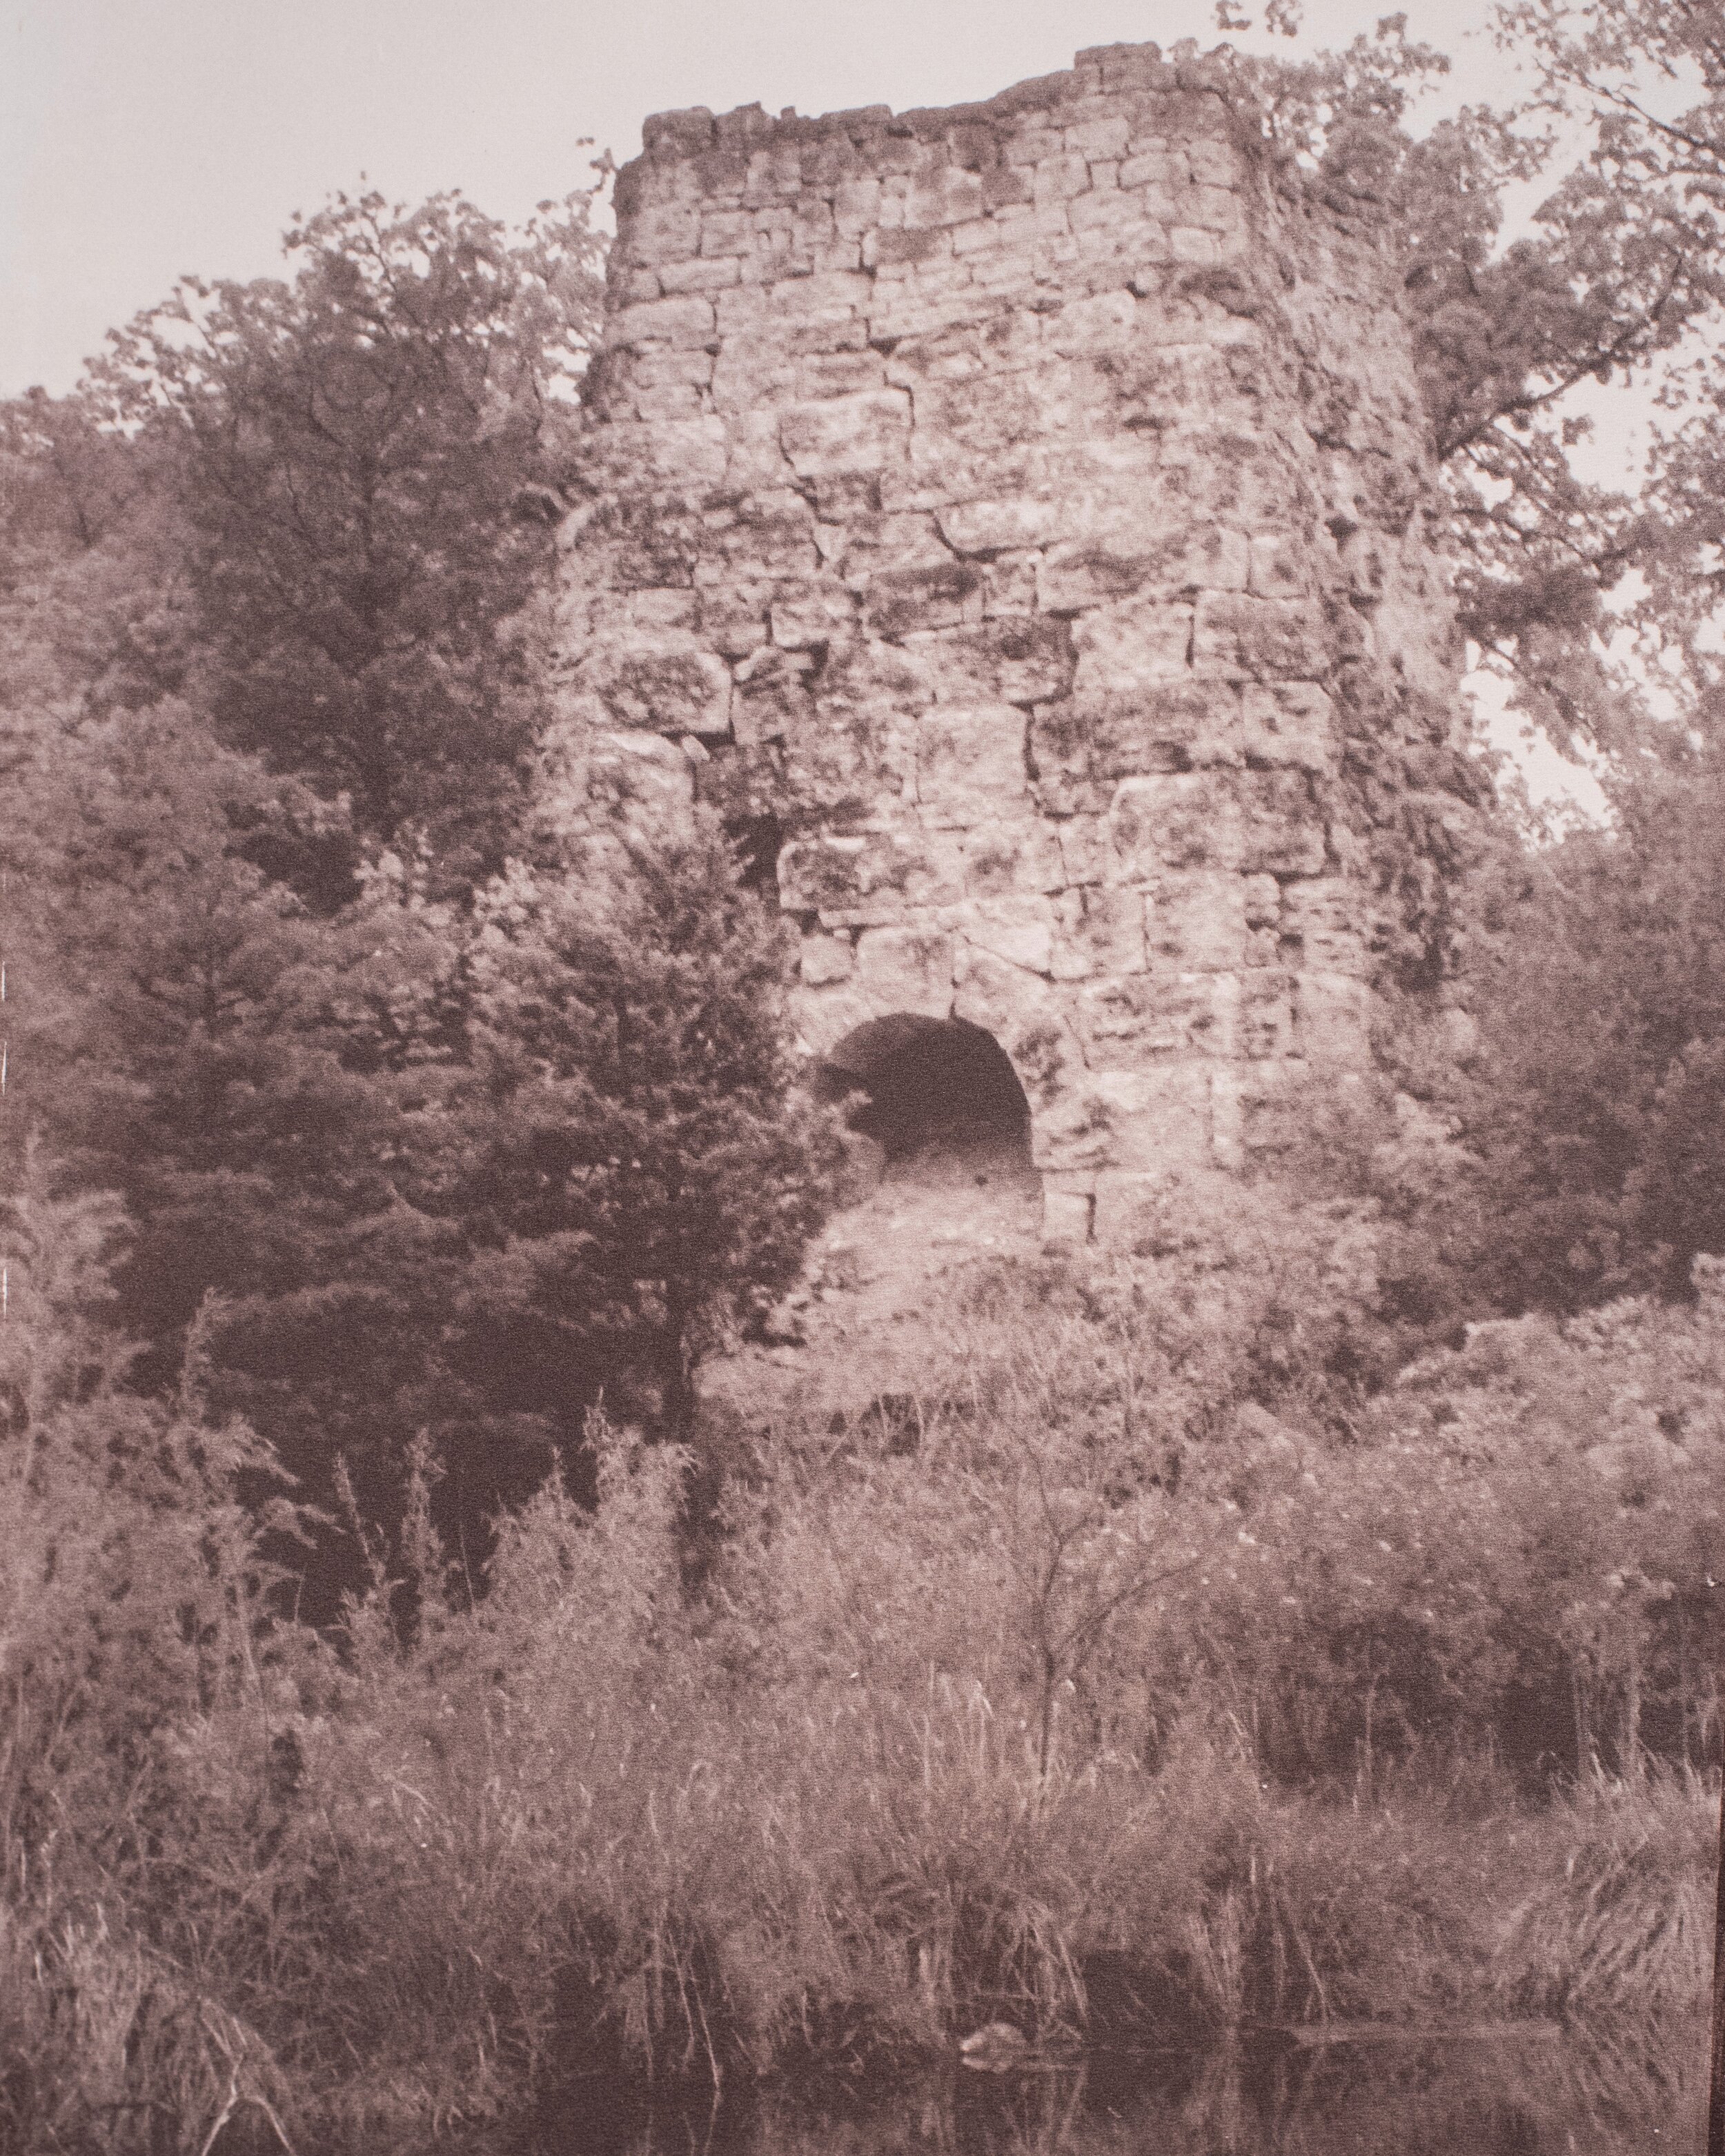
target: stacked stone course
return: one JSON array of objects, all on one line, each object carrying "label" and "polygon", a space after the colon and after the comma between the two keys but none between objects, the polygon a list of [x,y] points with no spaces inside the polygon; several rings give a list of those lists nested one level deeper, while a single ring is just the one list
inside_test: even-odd
[{"label": "stacked stone course", "polygon": [[585,502],[569,520],[559,642],[555,798],[577,827],[673,821],[699,794],[776,840],[778,901],[800,932],[795,1015],[811,1056],[893,1012],[968,1020],[999,1040],[1025,1085],[1051,1229],[1120,1231],[1149,1182],[1275,1142],[1302,1089],[1368,1070],[1374,987],[1394,966],[1430,983],[1441,968],[1431,896],[1470,790],[1455,742],[1454,629],[1430,543],[1430,472],[1408,341],[1385,258],[1366,228],[1275,159],[1220,73],[1143,46],[1080,54],[1074,69],[947,112],[657,116],[619,181],[604,343],[590,378]]}]

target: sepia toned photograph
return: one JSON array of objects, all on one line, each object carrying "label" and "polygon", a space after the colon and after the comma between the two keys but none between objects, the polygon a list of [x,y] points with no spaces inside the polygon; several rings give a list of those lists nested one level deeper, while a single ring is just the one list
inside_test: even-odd
[{"label": "sepia toned photograph", "polygon": [[1725,2156],[1725,0],[633,0],[14,1],[0,23],[0,2156]]}]

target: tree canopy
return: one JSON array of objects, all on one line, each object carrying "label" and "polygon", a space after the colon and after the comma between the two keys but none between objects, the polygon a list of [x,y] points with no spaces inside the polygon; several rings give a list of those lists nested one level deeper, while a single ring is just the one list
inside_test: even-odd
[{"label": "tree canopy", "polygon": [[191,280],[112,339],[93,391],[110,424],[136,430],[161,462],[186,536],[179,564],[193,606],[204,698],[222,738],[349,803],[359,839],[424,850],[440,880],[459,883],[499,868],[517,815],[536,719],[529,604],[542,577],[571,426],[571,395],[596,316],[599,244],[587,193],[547,212],[518,239],[454,194],[404,212],[373,194],[341,197],[287,233],[294,278],[245,285]]}]

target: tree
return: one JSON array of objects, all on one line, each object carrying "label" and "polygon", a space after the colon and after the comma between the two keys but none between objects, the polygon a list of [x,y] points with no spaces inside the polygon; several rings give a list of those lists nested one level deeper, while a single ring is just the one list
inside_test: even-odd
[{"label": "tree", "polygon": [[223,739],[351,803],[358,835],[373,846],[424,847],[446,887],[463,887],[501,864],[517,819],[537,713],[526,610],[549,564],[572,385],[596,315],[600,239],[590,228],[591,193],[550,206],[520,242],[454,193],[407,212],[375,195],[342,196],[287,234],[293,282],[187,282],[119,334],[96,374],[111,425],[136,430],[160,456],[187,534],[184,567],[195,604],[208,706]]},{"label": "tree", "polygon": [[465,1150],[455,1197],[476,1247],[467,1303],[470,1325],[515,1333],[518,1352],[574,1379],[644,1383],[665,1435],[686,1439],[696,1415],[695,1371],[753,1296],[788,1286],[826,1202],[839,1152],[828,1119],[796,1094],[783,1007],[785,958],[780,926],[742,884],[725,839],[706,821],[662,845],[632,843],[623,876],[586,882],[572,861],[558,875],[515,869],[482,895],[471,967],[473,1078],[462,1109]]},{"label": "tree", "polygon": [[[550,1463],[543,1431],[517,1432],[449,1373],[439,1349],[460,1243],[459,1224],[426,1218],[403,1194],[424,1128],[432,1127],[461,1040],[451,981],[461,950],[459,923],[386,874],[334,919],[316,914],[254,856],[310,851],[333,812],[305,788],[212,742],[193,714],[172,706],[48,735],[16,778],[0,859],[8,885],[8,1070],[0,1143],[14,1179],[31,1133],[40,1132],[80,1188],[120,1194],[130,1224],[113,1276],[115,1330],[136,1342],[127,1382],[143,1396],[172,1387],[195,1327],[212,1409],[247,1415],[318,1506],[332,1507],[343,1460],[368,1525],[390,1530],[400,1516],[410,1452],[422,1430],[445,1455],[478,1449],[494,1462],[479,1519],[499,1489],[523,1495]],[[326,1537],[316,1550],[307,1613],[332,1615],[337,1593],[362,1576],[357,1553]]]},{"label": "tree", "polygon": [[55,400],[36,390],[0,405],[0,756],[8,764],[21,749],[21,736],[83,713],[141,708],[185,693],[191,657],[187,595],[177,567],[184,543],[153,447],[105,426],[95,399],[83,390]]},{"label": "tree", "polygon": [[1616,786],[1615,829],[1578,832],[1522,869],[1519,889],[1499,901],[1495,927],[1502,953],[1482,1004],[1486,1054],[1468,1091],[1470,1138],[1484,1159],[1488,1253],[1509,1306],[1573,1308],[1630,1286],[1686,1291],[1697,1252],[1725,1250],[1725,1195],[1712,1165],[1725,1042],[1725,868],[1717,839],[1725,808],[1725,771],[1712,749],[1668,770],[1658,766]]},{"label": "tree", "polygon": [[[1576,391],[1651,375],[1717,303],[1722,264],[1712,218],[1694,216],[1671,187],[1647,187],[1617,157],[1599,155],[1565,176],[1533,214],[1530,233],[1500,246],[1504,187],[1536,178],[1553,153],[1543,109],[1465,108],[1417,139],[1406,126],[1420,95],[1449,69],[1443,55],[1407,40],[1405,17],[1389,17],[1346,49],[1301,63],[1236,58],[1234,64],[1263,111],[1272,146],[1307,168],[1330,202],[1387,237],[1399,259],[1421,388],[1449,509],[1461,624],[1484,666],[1507,679],[1521,708],[1564,747],[1579,742],[1611,752],[1640,737],[1647,718],[1634,677],[1606,664],[1599,638],[1611,625],[1602,603],[1666,546],[1649,502],[1583,480],[1573,457],[1592,429]],[[1506,38],[1525,49],[1532,17],[1569,13],[1563,0],[1502,8]],[[1271,27],[1292,27],[1298,11],[1272,11]],[[1224,28],[1249,28],[1248,19],[1224,8]]]}]

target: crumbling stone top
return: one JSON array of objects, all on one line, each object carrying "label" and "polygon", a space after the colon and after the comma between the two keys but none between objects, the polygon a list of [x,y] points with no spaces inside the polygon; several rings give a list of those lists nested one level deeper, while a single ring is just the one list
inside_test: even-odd
[{"label": "crumbling stone top", "polygon": [[1225,65],[1187,44],[1166,58],[1156,44],[1146,43],[1090,48],[1077,52],[1071,69],[1024,80],[983,100],[944,108],[919,108],[898,115],[882,104],[809,117],[787,108],[776,120],[757,102],[716,116],[706,107],[684,108],[649,115],[643,123],[644,155],[656,162],[684,159],[715,147],[754,146],[767,141],[798,144],[843,138],[865,151],[895,135],[925,142],[952,139],[955,133],[1132,90],[1165,95],[1183,92],[1228,99],[1229,81]]}]

